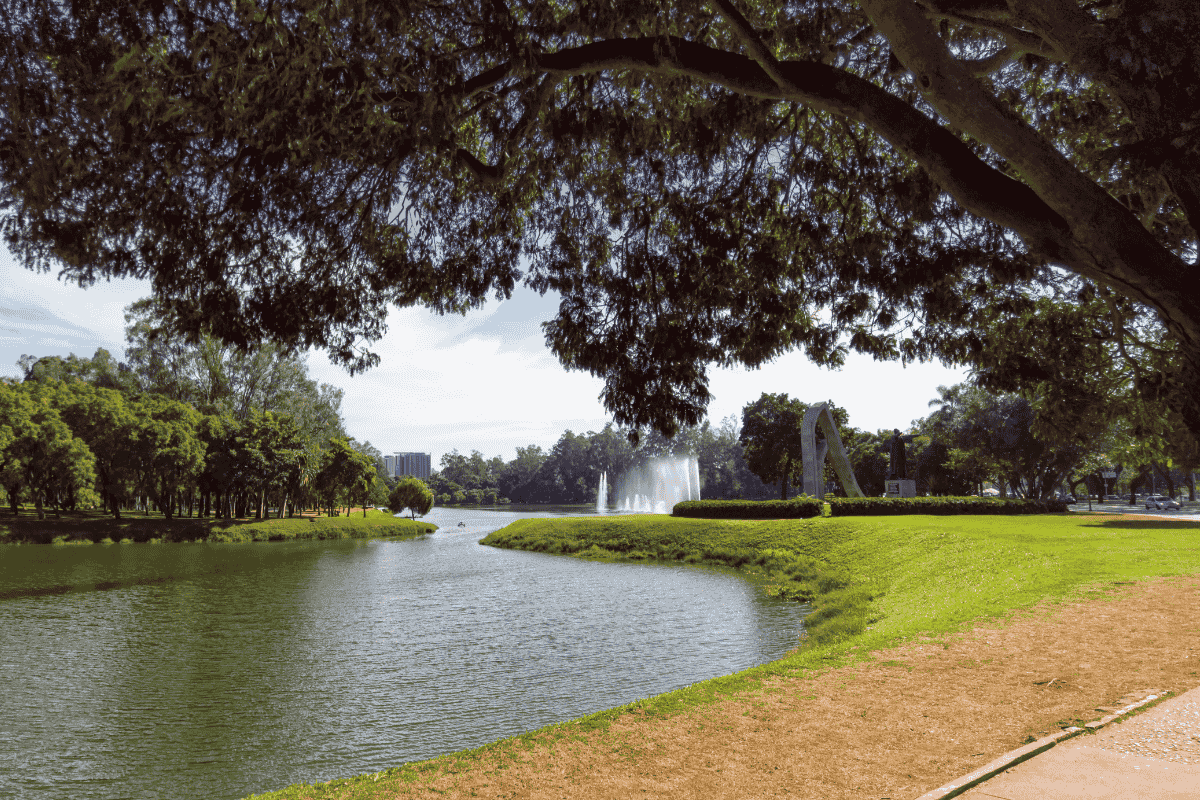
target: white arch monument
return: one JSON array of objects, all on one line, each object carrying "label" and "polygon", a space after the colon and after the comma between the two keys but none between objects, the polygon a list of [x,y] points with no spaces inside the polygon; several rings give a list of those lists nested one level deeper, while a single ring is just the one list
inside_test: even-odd
[{"label": "white arch monument", "polygon": [[[802,424],[803,492],[808,495],[820,499],[824,497],[822,474],[825,458],[829,457],[839,480],[848,497],[865,497],[857,482],[827,402],[807,408]],[[817,434],[818,426],[824,438],[818,441]]]}]

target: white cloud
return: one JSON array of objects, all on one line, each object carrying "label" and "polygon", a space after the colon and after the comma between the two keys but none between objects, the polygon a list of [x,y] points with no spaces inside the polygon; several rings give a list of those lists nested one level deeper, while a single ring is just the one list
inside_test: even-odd
[{"label": "white cloud", "polygon": [[[598,399],[603,383],[586,373],[566,371],[546,348],[539,324],[555,314],[557,301],[521,287],[510,301],[492,302],[466,316],[438,316],[420,308],[392,310],[386,336],[372,347],[382,358],[380,367],[352,378],[317,352],[307,358],[313,378],[344,389],[343,413],[350,435],[370,441],[382,451],[430,451],[435,464],[451,449],[513,459],[516,447],[535,443],[548,450],[566,428],[578,433],[602,429],[608,417]],[[829,399],[850,411],[850,424],[865,429],[904,427],[912,420],[926,415],[937,386],[965,380],[965,370],[944,368],[939,364],[902,365],[850,354],[842,371],[817,369],[801,353],[790,353],[757,370],[715,369],[710,373],[709,419],[716,424],[765,392],[783,392],[810,403]],[[100,346],[120,358],[123,354],[123,307],[149,293],[148,283],[131,280],[104,282],[86,290],[17,267],[7,253],[0,253],[0,306],[21,312],[2,316],[3,326],[16,332],[0,338],[0,358],[11,363],[23,352],[66,355],[66,347],[89,357]],[[0,374],[17,374],[13,364],[0,362]],[[55,342],[54,346],[37,343],[38,338]]]}]

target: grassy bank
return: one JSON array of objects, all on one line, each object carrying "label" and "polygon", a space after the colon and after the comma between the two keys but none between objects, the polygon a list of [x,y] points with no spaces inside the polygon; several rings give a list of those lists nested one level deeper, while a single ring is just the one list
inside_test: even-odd
[{"label": "grassy bank", "polygon": [[44,521],[29,516],[0,515],[0,543],[53,544],[78,544],[120,542],[175,542],[192,541],[225,542],[276,541],[414,536],[436,530],[437,526],[431,523],[393,517],[391,513],[369,510],[365,517],[359,512],[348,517],[326,517],[310,516],[263,520],[233,520],[182,518],[167,520],[160,514],[130,514],[120,520],[95,512],[64,512],[60,519],[49,515]]},{"label": "grassy bank", "polygon": [[[764,677],[801,675],[868,657],[871,651],[920,636],[939,637],[981,618],[993,618],[1040,602],[1102,596],[1115,585],[1150,577],[1200,572],[1200,523],[1170,520],[1130,519],[1101,515],[1063,514],[1031,517],[945,517],[827,518],[797,521],[722,521],[644,517],[523,520],[488,537],[491,543],[596,558],[646,560],[659,557],[733,564],[745,557],[741,569],[770,570],[771,556],[759,564],[758,555],[771,553],[784,574],[791,563],[813,564],[813,574],[786,580],[816,590],[818,605],[839,591],[855,591],[868,598],[859,610],[858,632],[812,642],[775,662],[472,750],[317,786],[295,786],[259,797],[277,800],[307,798],[385,798],[441,773],[499,769],[527,749],[574,738],[582,732],[606,727],[612,720],[634,711],[643,716],[664,716],[758,688]],[[846,584],[821,594],[820,576],[836,576]]]}]

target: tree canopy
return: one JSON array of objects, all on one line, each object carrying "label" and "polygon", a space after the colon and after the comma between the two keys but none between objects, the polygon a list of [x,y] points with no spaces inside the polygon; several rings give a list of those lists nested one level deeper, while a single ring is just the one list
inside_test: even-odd
[{"label": "tree canopy", "polygon": [[1101,289],[1152,320],[1159,357],[1148,380],[1192,432],[1200,435],[1200,293],[1195,292],[1200,191],[1200,6],[1191,0],[796,0],[637,2],[256,0],[0,0],[0,187],[5,237],[33,269],[55,268],[84,285],[111,275],[148,277],[175,330],[244,345],[270,339],[286,347],[319,346],[354,370],[378,361],[364,346],[382,334],[389,303],[457,312],[510,292],[516,281],[562,295],[546,339],[564,364],[604,377],[603,401],[618,423],[669,431],[699,421],[708,402],[708,364],[757,364],[797,347],[819,364],[838,365],[850,348],[879,357],[972,363],[983,357],[989,323],[1031,313],[1043,297],[1068,301]]},{"label": "tree canopy", "polygon": [[425,516],[432,509],[434,502],[434,494],[421,479],[409,476],[399,480],[388,496],[388,509],[395,514],[406,510],[410,510],[410,517],[414,520],[417,515]]}]

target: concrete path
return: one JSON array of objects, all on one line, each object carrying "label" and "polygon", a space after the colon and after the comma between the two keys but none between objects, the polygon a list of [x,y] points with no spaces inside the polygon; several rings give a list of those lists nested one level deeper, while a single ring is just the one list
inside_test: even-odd
[{"label": "concrete path", "polygon": [[[1143,503],[1130,505],[1122,501],[1109,501],[1103,504],[1093,502],[1090,513],[1116,514],[1121,515],[1135,514],[1150,517],[1196,521],[1200,520],[1200,503],[1184,500],[1180,510],[1146,510]],[[1069,505],[1069,511],[1089,513],[1089,508],[1086,502]]]},{"label": "concrete path", "polygon": [[1163,702],[1144,712],[1107,725],[1097,733],[1070,738],[959,795],[964,800],[1126,800],[1200,800],[1200,691],[1200,687]]}]

